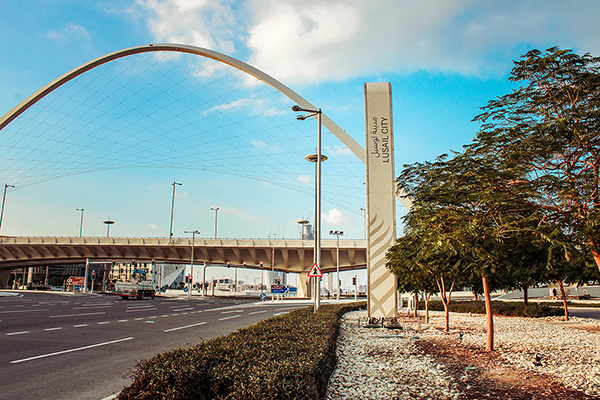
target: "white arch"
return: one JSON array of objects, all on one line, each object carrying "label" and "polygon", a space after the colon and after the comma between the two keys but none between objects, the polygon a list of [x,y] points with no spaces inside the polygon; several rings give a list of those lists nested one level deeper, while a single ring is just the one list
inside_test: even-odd
[{"label": "white arch", "polygon": [[[131,55],[149,52],[168,51],[194,54],[213,59],[241,70],[271,86],[292,100],[302,108],[317,109],[316,107],[285,85],[261,71],[239,60],[214,51],[194,46],[174,44],[149,44],[125,49],[105,55],[80,66],[52,81],[31,95],[20,103],[6,114],[0,118],[0,131],[6,126],[35,103],[54,90],[72,79],[96,67],[108,62]],[[324,114],[322,114],[322,124],[356,155],[364,163],[365,161],[365,150],[355,140]]]}]

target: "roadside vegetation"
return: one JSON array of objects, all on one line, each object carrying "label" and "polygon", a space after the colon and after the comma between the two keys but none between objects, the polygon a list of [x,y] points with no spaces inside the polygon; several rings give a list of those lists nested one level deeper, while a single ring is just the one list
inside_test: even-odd
[{"label": "roadside vegetation", "polygon": [[279,399],[323,399],[327,388],[328,380],[334,369],[336,361],[336,344],[341,318],[346,312],[366,307],[363,302],[338,305],[323,305],[316,314],[312,306],[268,319],[225,336],[218,337],[188,348],[170,351],[139,362],[136,370],[131,373],[132,384],[121,392],[118,398],[122,400],[185,399],[235,399],[256,400]]},{"label": "roadside vegetation", "polygon": [[445,329],[449,329],[448,315],[451,293],[456,288],[471,288],[475,296],[483,294],[487,320],[486,350],[494,350],[493,313],[490,292],[499,289],[522,289],[527,301],[527,288],[544,283],[555,283],[563,300],[564,318],[568,320],[567,299],[563,283],[584,284],[600,280],[600,58],[587,54],[582,56],[556,47],[545,51],[531,50],[515,63],[509,80],[515,83],[515,89],[509,93],[490,101],[474,119],[481,126],[472,143],[465,146],[463,151],[441,156],[434,161],[407,165],[397,180],[398,193],[411,199],[413,206],[404,219],[406,225],[405,233],[387,253],[387,268],[398,277],[400,291],[424,294],[426,304],[432,293],[439,293],[446,316]]}]

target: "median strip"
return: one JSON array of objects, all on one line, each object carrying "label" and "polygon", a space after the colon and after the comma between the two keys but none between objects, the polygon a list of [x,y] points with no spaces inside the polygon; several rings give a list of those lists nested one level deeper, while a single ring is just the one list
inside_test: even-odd
[{"label": "median strip", "polygon": [[71,349],[52,353],[35,356],[18,360],[10,361],[11,364],[15,364],[33,360],[54,356],[59,355],[65,354],[73,352],[85,350],[93,348],[107,345],[117,343],[134,339],[134,337],[129,337],[127,338],[119,339],[107,342]]}]

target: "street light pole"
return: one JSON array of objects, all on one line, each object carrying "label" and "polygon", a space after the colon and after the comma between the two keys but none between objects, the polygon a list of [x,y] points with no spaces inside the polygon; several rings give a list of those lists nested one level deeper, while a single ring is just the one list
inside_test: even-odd
[{"label": "street light pole", "polygon": [[339,235],[343,235],[343,231],[336,230],[336,231],[331,230],[329,233],[331,234],[329,235],[336,235],[336,242],[337,254],[336,258],[337,270],[337,277],[336,275],[337,283],[337,299],[339,302],[340,298],[340,288],[339,267],[339,259],[340,255],[339,248]]},{"label": "street light pole", "polygon": [[5,184],[4,188],[4,192],[3,197],[2,206],[0,214],[0,229],[1,229],[3,217],[5,202],[7,189],[8,187],[15,188],[15,186],[11,185]]},{"label": "street light pole", "polygon": [[[321,268],[321,185],[321,164],[324,160],[321,151],[321,125],[322,110],[320,109],[314,110],[301,108],[300,106],[296,105],[291,108],[295,112],[306,112],[306,115],[297,115],[296,119],[302,121],[307,118],[316,116],[318,124],[317,149],[317,153],[314,162],[316,162],[316,213],[315,217],[316,221],[315,232],[315,253],[314,260],[318,267]],[[315,278],[315,299],[314,312],[318,311],[320,304],[320,278]],[[312,161],[309,157],[313,155],[305,157],[307,160]]]},{"label": "street light pole", "polygon": [[103,221],[103,223],[107,224],[107,238],[109,238],[109,233],[110,225],[114,224],[115,222],[110,219],[110,217],[109,216],[108,220]]},{"label": "street light pole", "polygon": [[220,207],[214,207],[216,208],[211,207],[211,210],[215,211],[215,239],[217,239],[217,216],[219,208]]},{"label": "street light pole", "polygon": [[[195,234],[199,234],[201,233],[197,230],[193,230],[195,231],[184,231],[184,233],[192,233],[192,240],[191,255],[191,259],[190,268],[191,266],[190,274],[192,278],[191,280],[193,281],[193,275],[194,276],[193,272],[194,260],[194,248]],[[191,297],[191,293],[192,287],[193,282],[188,283],[188,292],[187,297],[189,298]]]},{"label": "street light pole", "polygon": [[182,185],[182,183],[173,182],[172,184],[173,186],[172,205],[171,211],[170,230],[169,243],[172,243],[173,231],[173,219],[174,209],[175,189],[176,185]]},{"label": "street light pole", "polygon": [[77,211],[81,211],[81,215],[80,228],[80,234],[79,236],[81,239],[82,235],[83,218],[84,216],[84,210],[83,208],[81,209],[76,209]]}]

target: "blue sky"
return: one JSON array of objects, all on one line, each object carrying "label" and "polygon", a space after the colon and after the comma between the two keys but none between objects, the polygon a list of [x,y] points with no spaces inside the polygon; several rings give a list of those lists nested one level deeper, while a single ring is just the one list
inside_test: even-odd
[{"label": "blue sky", "polygon": [[[513,61],[532,48],[544,49],[556,45],[583,53],[600,54],[599,1],[450,1],[354,0],[334,1],[248,0],[244,1],[182,0],[84,0],[24,0],[4,3],[0,19],[0,114],[4,114],[43,85],[85,62],[120,49],[151,43],[182,43],[208,48],[234,57],[263,70],[314,104],[364,146],[363,82],[384,81],[392,82],[396,168],[397,174],[403,164],[429,160],[470,142],[479,127],[470,121],[488,101],[512,89],[507,79]],[[2,171],[3,182],[17,186],[9,189],[1,233],[9,235],[79,235],[80,214],[75,208],[85,208],[84,236],[102,236],[106,234],[105,218],[116,220],[110,231],[113,236],[168,236],[173,181],[185,183],[177,189],[174,234],[184,236],[183,230],[199,229],[206,238],[214,236],[214,214],[210,207],[220,207],[218,232],[220,237],[299,237],[297,220],[309,216],[313,201],[306,186],[304,194],[233,174],[215,174],[177,166],[157,169],[119,168],[63,177],[23,187],[11,179],[12,171]],[[343,229],[347,238],[363,238],[363,223],[360,199],[344,209],[333,198],[323,204],[323,230]],[[310,168],[304,166],[298,177],[310,182]],[[305,121],[304,132],[316,127]],[[330,139],[330,149],[341,144]]]}]

